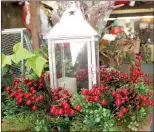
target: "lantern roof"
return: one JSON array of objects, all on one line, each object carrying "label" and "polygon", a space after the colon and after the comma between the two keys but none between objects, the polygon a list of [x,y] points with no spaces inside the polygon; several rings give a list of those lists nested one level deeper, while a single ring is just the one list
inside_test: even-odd
[{"label": "lantern roof", "polygon": [[96,36],[98,35],[94,28],[87,22],[80,9],[79,9],[75,7],[70,7],[72,8],[69,8],[65,11],[60,20],[61,21],[57,23],[44,37],[44,39],[50,39],[54,40],[63,39],[80,38],[84,38],[89,37]]}]

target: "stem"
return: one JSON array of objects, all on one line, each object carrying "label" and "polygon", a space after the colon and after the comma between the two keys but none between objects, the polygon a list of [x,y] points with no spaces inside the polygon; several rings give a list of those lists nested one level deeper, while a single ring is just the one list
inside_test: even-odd
[{"label": "stem", "polygon": [[119,105],[117,108],[113,110],[112,115],[118,108],[119,110]]}]

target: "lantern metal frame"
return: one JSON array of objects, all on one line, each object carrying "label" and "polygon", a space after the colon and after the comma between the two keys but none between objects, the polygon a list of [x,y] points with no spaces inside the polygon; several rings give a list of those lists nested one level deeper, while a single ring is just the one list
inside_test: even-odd
[{"label": "lantern metal frame", "polygon": [[[44,35],[44,39],[48,39],[48,48],[49,60],[50,78],[50,82],[51,88],[56,88],[57,86],[56,66],[55,49],[55,44],[61,44],[69,42],[70,44],[72,43],[76,43],[85,42],[87,45],[87,50],[88,68],[88,75],[89,89],[91,89],[94,84],[97,84],[97,79],[99,80],[99,77],[97,78],[97,71],[99,64],[99,46],[98,39],[99,37],[97,33],[83,17],[81,17],[82,15],[81,10],[78,9],[73,7],[68,9],[64,12],[64,16],[62,16],[61,21],[56,25],[49,32],[45,37]],[[66,22],[67,18],[68,20],[70,16],[69,14],[68,17],[66,13],[70,13],[69,11],[73,10],[77,11],[79,19],[76,18],[77,17],[71,18]],[[69,27],[71,23],[70,22],[70,21],[75,22],[74,19],[74,18],[82,25],[77,25],[80,27],[81,31],[76,26],[76,25]],[[77,31],[74,33],[70,33],[76,29]],[[60,32],[60,28],[62,28],[63,33]],[[65,76],[65,72],[62,72],[62,75]],[[62,69],[66,69],[64,65]],[[81,24],[79,21],[80,18],[81,20]],[[68,33],[66,27],[68,27]],[[65,16],[66,14],[66,18],[65,20]],[[65,22],[64,23],[64,24],[61,23]],[[84,28],[85,26],[85,30]]]}]

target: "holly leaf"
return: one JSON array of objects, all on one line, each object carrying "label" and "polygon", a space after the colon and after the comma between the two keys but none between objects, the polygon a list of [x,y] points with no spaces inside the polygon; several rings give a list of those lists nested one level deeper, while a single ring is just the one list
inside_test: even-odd
[{"label": "holly leaf", "polygon": [[13,52],[16,53],[19,49],[23,47],[21,43],[21,42],[18,43],[13,46]]},{"label": "holly leaf", "polygon": [[[3,58],[2,64],[2,68],[8,64],[9,65],[13,64],[12,63],[11,61],[12,59],[12,55],[7,55],[9,56],[5,56],[5,58]],[[4,56],[3,55],[3,57],[4,57]]]}]

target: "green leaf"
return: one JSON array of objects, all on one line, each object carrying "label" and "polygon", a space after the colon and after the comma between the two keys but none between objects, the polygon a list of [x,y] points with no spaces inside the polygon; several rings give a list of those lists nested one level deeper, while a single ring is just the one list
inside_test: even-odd
[{"label": "green leaf", "polygon": [[[11,63],[12,55],[8,55],[7,57],[6,55],[2,63],[2,69],[5,65],[9,64],[7,65],[11,65]],[[3,55],[3,57],[4,57],[4,56]]]},{"label": "green leaf", "polygon": [[21,47],[20,50],[18,47],[18,50],[16,52],[13,56],[12,60],[16,63],[17,63],[23,60],[24,59],[25,59],[35,56],[33,54],[26,49]]},{"label": "green leaf", "polygon": [[1,56],[2,60],[2,64],[5,58],[5,54],[2,53]]},{"label": "green leaf", "polygon": [[20,41],[19,43],[15,44],[13,48],[13,52],[16,53],[19,49],[23,47]]},{"label": "green leaf", "polygon": [[42,57],[37,57],[36,60],[36,68],[38,72],[39,77],[40,76],[43,70],[45,63],[46,65],[47,60]]},{"label": "green leaf", "polygon": [[27,59],[25,66],[31,67],[36,74],[37,74],[36,64],[35,64],[37,56],[33,56],[33,57]]},{"label": "green leaf", "polygon": [[98,122],[96,123],[100,122],[100,118],[98,116],[95,120],[95,122]]}]

